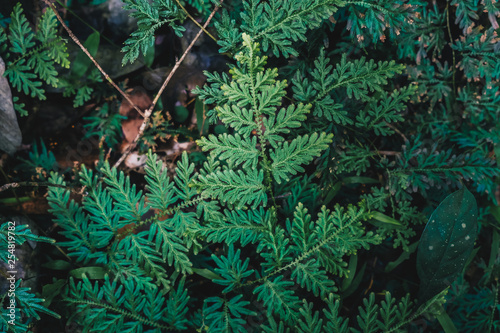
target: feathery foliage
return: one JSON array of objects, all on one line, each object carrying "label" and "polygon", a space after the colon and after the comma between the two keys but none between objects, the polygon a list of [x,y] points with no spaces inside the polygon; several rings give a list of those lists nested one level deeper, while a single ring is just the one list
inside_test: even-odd
[{"label": "feathery foliage", "polygon": [[[45,11],[40,20],[37,26],[36,32],[33,31],[24,13],[20,3],[18,3],[14,8],[11,14],[11,21],[8,32],[0,28],[0,54],[6,63],[6,69],[4,74],[9,80],[13,87],[27,95],[43,100],[46,99],[45,90],[42,86],[42,83],[55,87],[58,87],[58,73],[55,68],[55,63],[65,68],[69,68],[70,64],[65,42],[57,33],[57,21],[54,13],[50,10]],[[21,116],[27,116],[23,112]]]},{"label": "feathery foliage", "polygon": [[[500,9],[495,1],[345,1],[341,0],[267,1],[245,0],[224,2],[222,13],[214,18],[217,42],[229,63],[227,72],[205,72],[206,84],[191,91],[204,102],[201,127],[196,153],[172,157],[178,162],[167,164],[161,154],[148,151],[145,168],[131,174],[112,167],[108,161],[100,160],[95,170],[83,165],[73,179],[82,187],[79,195],[71,194],[68,174],[50,173],[47,199],[59,232],[59,246],[70,259],[63,258],[70,270],[58,295],[61,313],[88,332],[387,332],[417,331],[415,319],[422,314],[440,320],[424,322],[434,329],[439,325],[446,331],[495,331],[499,326],[498,285],[499,211],[498,207],[499,101],[498,21]],[[444,281],[422,278],[421,289],[434,282],[431,294],[451,284],[451,289],[416,300],[412,252],[442,248],[454,254],[453,245],[441,239],[418,239],[431,212],[446,209],[445,197],[454,189],[470,187],[480,207],[467,221],[475,231],[477,218],[482,248],[473,250],[471,235],[456,253],[472,253],[466,266],[485,271],[480,282],[465,279],[462,271],[445,272],[458,281]],[[177,36],[182,36],[186,14],[208,15],[209,1],[125,0],[125,6],[139,26],[123,44],[123,65],[150,51],[160,28],[168,25]],[[17,6],[8,32],[1,30],[2,50],[27,55],[41,39],[31,31]],[[90,121],[88,135],[104,137],[109,146],[116,145],[120,116],[111,114],[106,103]],[[154,146],[154,140],[166,138],[170,130],[158,110],[141,140]],[[40,154],[35,146],[30,167],[41,165],[40,180],[54,169],[55,158],[43,146]],[[439,222],[432,219],[426,228],[440,227],[445,234],[456,219],[441,213]],[[30,94],[42,85],[27,73],[20,81]],[[49,85],[56,82],[52,71],[30,69]],[[92,88],[79,89],[77,103],[84,104]],[[51,311],[33,306],[26,314]],[[438,269],[458,265],[453,260],[447,265],[431,264]],[[51,31],[54,20],[47,18],[45,31]],[[490,250],[489,263],[478,257]],[[29,302],[40,307],[41,299],[33,298]],[[84,73],[96,76],[89,66]],[[417,270],[426,260],[419,258]]]}]

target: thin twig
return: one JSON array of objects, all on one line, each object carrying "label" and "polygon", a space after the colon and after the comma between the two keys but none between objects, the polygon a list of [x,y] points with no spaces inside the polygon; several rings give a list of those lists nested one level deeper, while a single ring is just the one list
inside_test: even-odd
[{"label": "thin twig", "polygon": [[135,147],[137,143],[142,136],[144,131],[149,123],[149,119],[155,106],[163,92],[180,65],[203,32],[204,31],[222,3],[222,1],[216,6],[205,23],[203,27],[197,34],[185,51],[179,60],[178,60],[161,87],[154,99],[150,107],[145,111],[143,123],[141,125],[138,133],[133,142],[127,147],[125,151],[120,158],[114,165],[115,168],[119,166],[126,158]]},{"label": "thin twig", "polygon": [[395,151],[383,151],[379,150],[381,151],[375,151],[375,153],[382,155],[393,156],[397,156],[401,155],[401,152]]},{"label": "thin twig", "polygon": [[56,187],[62,188],[69,189],[73,192],[76,192],[72,187],[64,185],[57,184],[53,184],[48,182],[33,182],[25,181],[23,182],[15,182],[6,184],[1,186],[0,188],[0,192],[2,192],[6,190],[11,189],[22,187]]},{"label": "thin twig", "polygon": [[402,137],[405,142],[408,141],[407,137],[398,129],[393,125],[389,123],[386,122],[386,125],[390,128],[392,129],[398,134]]},{"label": "thin twig", "polygon": [[55,6],[47,0],[43,0],[52,10],[55,14],[58,20],[67,32],[71,38],[89,58],[102,74],[111,85],[126,99],[129,104],[133,106],[136,111],[142,116],[145,117],[145,114],[136,106],[125,92],[119,88],[116,84],[102,68],[88,51],[81,43],[78,39],[64,22],[57,10]]},{"label": "thin twig", "polygon": [[176,2],[185,13],[191,20],[193,22],[201,29],[212,39],[216,42],[217,42],[217,40],[214,36],[210,34],[211,33],[204,28],[206,27],[201,26],[201,24],[196,21],[188,12],[179,1],[180,0],[175,0]]},{"label": "thin twig", "polygon": [[450,40],[450,47],[452,51],[453,65],[452,73],[453,87],[453,94],[455,97],[456,91],[455,75],[456,69],[456,62],[455,53],[453,47],[452,48],[453,43],[453,39],[450,27],[449,14],[450,9],[449,8],[449,2],[447,2],[446,9],[446,13],[447,25],[448,33]]}]

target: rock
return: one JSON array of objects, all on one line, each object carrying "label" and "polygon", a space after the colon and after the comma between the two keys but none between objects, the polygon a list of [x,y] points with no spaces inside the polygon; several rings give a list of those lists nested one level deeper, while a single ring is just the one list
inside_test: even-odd
[{"label": "rock", "polygon": [[14,109],[10,87],[7,78],[3,77],[5,70],[5,64],[2,58],[0,56],[0,149],[11,155],[15,153],[17,149],[22,143],[22,135],[18,123],[16,113]]}]

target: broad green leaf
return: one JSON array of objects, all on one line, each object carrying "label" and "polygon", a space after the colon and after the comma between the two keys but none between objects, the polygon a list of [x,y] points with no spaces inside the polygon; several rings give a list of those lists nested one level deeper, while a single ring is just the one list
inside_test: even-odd
[{"label": "broad green leaf", "polygon": [[464,187],[445,198],[432,214],[421,237],[417,253],[417,270],[421,283],[419,293],[419,303],[423,304],[451,284],[461,273],[472,251],[477,234],[477,205],[475,197]]},{"label": "broad green leaf", "polygon": [[[85,54],[80,50],[71,65],[71,75],[76,78],[79,78],[84,76],[91,64],[91,61],[86,54]],[[87,38],[83,45],[93,57],[96,54],[99,46],[100,39],[100,35],[98,32],[94,32]]]},{"label": "broad green leaf", "polygon": [[209,127],[209,122],[207,118],[206,117],[206,112],[205,105],[201,99],[197,98],[196,97],[195,104],[195,109],[197,120],[197,126],[200,133],[200,136],[204,136],[207,135]]},{"label": "broad green leaf", "polygon": [[218,275],[212,271],[208,269],[204,268],[192,268],[192,271],[197,274],[210,280],[216,280],[214,279],[221,280],[223,279]]},{"label": "broad green leaf", "polygon": [[96,266],[92,266],[90,267],[84,267],[76,269],[70,271],[70,275],[78,279],[82,279],[84,277],[82,276],[86,276],[90,279],[104,279],[105,273],[106,275],[106,270],[102,267]]},{"label": "broad green leaf", "polygon": [[410,255],[414,253],[417,249],[419,242],[417,241],[408,246],[408,251],[404,251],[397,259],[387,264],[385,269],[385,273],[389,273],[402,263],[410,258]]},{"label": "broad green leaf", "polygon": [[402,225],[400,222],[391,217],[384,214],[380,212],[374,211],[375,212],[371,212],[372,217],[376,220],[385,224],[389,224],[393,225],[397,227],[401,227]]},{"label": "broad green leaf", "polygon": [[57,279],[59,280],[54,280],[54,283],[44,285],[42,289],[42,296],[45,300],[43,304],[43,306],[48,307],[52,302],[53,298],[61,294],[66,284],[66,280],[64,279]]},{"label": "broad green leaf", "polygon": [[42,264],[42,268],[43,267],[55,270],[68,270],[72,268],[73,267],[71,263],[67,261],[63,260],[53,260],[46,263]]},{"label": "broad green leaf", "polygon": [[186,121],[189,116],[189,111],[183,106],[177,106],[175,107],[174,116],[174,120],[178,122],[182,122]]}]

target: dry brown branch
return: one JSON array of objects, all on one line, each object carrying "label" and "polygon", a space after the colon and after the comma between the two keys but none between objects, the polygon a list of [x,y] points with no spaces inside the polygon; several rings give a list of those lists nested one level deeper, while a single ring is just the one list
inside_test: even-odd
[{"label": "dry brown branch", "polygon": [[393,151],[376,151],[374,152],[381,155],[392,156],[397,156],[401,155],[401,152]]},{"label": "dry brown branch", "polygon": [[12,189],[22,187],[57,187],[61,188],[70,189],[74,192],[76,192],[74,189],[69,186],[62,185],[49,183],[50,182],[31,182],[25,181],[23,182],[16,182],[5,184],[1,186],[0,187],[0,192],[7,191],[5,190]]},{"label": "dry brown branch", "polygon": [[398,134],[402,137],[405,142],[408,141],[407,137],[398,129],[393,125],[389,123],[386,122],[386,125],[390,128],[392,129]]},{"label": "dry brown branch", "polygon": [[128,146],[120,158],[112,167],[117,167],[125,160],[132,150],[136,147],[137,143],[141,137],[149,122],[149,119],[155,106],[163,92],[180,65],[203,32],[204,31],[222,3],[222,1],[216,6],[203,26],[199,31],[195,37],[187,48],[181,57],[176,63],[156,95],[150,107],[145,111],[144,118],[143,122],[136,137],[132,143]]},{"label": "dry brown branch", "polygon": [[49,2],[49,0],[43,0],[52,10],[55,14],[58,20],[67,32],[71,38],[89,58],[102,74],[106,79],[134,108],[141,116],[145,117],[145,115],[131,100],[127,94],[116,85],[116,84],[102,68],[98,63],[88,51],[81,43],[78,39],[64,22],[53,3]]},{"label": "dry brown branch", "polygon": [[180,0],[175,0],[176,2],[188,17],[191,21],[206,33],[210,38],[216,42],[217,42],[217,39],[208,31],[195,20],[187,11],[184,7],[179,1]]}]

